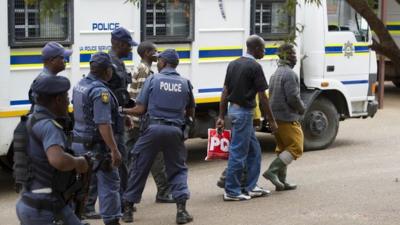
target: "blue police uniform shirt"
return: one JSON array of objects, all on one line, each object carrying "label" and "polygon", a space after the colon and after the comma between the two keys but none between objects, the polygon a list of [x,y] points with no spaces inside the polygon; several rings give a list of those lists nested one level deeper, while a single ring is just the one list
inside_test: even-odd
[{"label": "blue police uniform shirt", "polygon": [[80,137],[94,137],[101,138],[101,137],[97,130],[97,125],[102,124],[111,124],[115,130],[118,116],[118,103],[110,90],[106,85],[106,83],[102,81],[92,74],[90,74],[84,78],[74,87],[73,94],[74,116],[75,121],[74,125],[73,134]]},{"label": "blue police uniform shirt", "polygon": [[[53,146],[59,146],[64,149],[66,148],[67,144],[67,140],[66,136],[63,131],[62,127],[54,120],[55,116],[49,110],[44,107],[40,105],[36,104],[34,108],[34,113],[42,113],[50,116],[47,118],[39,121],[32,127],[32,131],[41,142],[40,144],[31,134],[29,137],[29,146],[27,150],[28,155],[37,163],[41,164],[43,169],[47,168],[48,175],[53,175],[53,173],[56,169],[50,165],[46,153],[49,148]],[[26,192],[23,194],[33,198],[39,199],[43,199],[56,200],[54,196],[47,194],[38,194],[30,192]],[[46,186],[38,182],[33,178],[30,188],[32,190],[40,189],[45,188],[51,188],[51,186]],[[49,180],[49,184],[51,184],[51,180]]]},{"label": "blue police uniform shirt", "polygon": [[185,108],[195,108],[195,103],[192,91],[193,88],[190,81],[180,76],[178,72],[173,68],[167,67],[160,71],[160,73],[152,75],[146,80],[140,93],[136,100],[140,104],[147,106],[147,112],[151,119],[161,119],[181,125],[185,124]]}]

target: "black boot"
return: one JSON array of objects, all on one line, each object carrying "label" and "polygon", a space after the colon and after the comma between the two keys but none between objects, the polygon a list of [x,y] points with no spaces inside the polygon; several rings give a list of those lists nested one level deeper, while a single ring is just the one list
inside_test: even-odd
[{"label": "black boot", "polygon": [[276,190],[279,191],[285,190],[284,189],[284,184],[279,180],[278,175],[279,171],[285,166],[286,166],[284,162],[278,157],[270,164],[270,165],[268,169],[263,173],[263,177],[269,180],[276,186]]},{"label": "black boot", "polygon": [[[217,186],[223,189],[225,188],[225,184],[227,168],[226,168],[221,175],[218,181],[217,182]],[[246,167],[243,171],[240,182],[241,182],[241,188],[244,189],[246,188],[247,182],[247,169]]]},{"label": "black boot", "polygon": [[122,218],[122,221],[126,223],[130,223],[133,222],[133,215],[134,207],[133,203],[129,202],[124,202],[123,206],[124,210]]},{"label": "black boot", "polygon": [[176,223],[179,224],[185,224],[190,222],[193,221],[193,217],[186,211],[186,201],[182,201],[177,203],[177,208]]},{"label": "black boot", "polygon": [[169,191],[165,194],[163,194],[157,193],[156,198],[156,203],[175,203],[177,202],[173,199],[172,194],[169,193]]},{"label": "black boot", "polygon": [[119,220],[120,219],[117,219],[110,221],[104,224],[107,225],[120,225]]},{"label": "black boot", "polygon": [[295,184],[291,184],[286,182],[287,171],[287,167],[286,165],[279,171],[278,175],[279,179],[284,185],[284,189],[282,190],[275,190],[278,191],[295,190],[297,187],[297,185]]},{"label": "black boot", "polygon": [[217,182],[217,186],[223,189],[225,188],[225,184],[226,174],[227,169],[225,168],[220,177],[218,181]]}]

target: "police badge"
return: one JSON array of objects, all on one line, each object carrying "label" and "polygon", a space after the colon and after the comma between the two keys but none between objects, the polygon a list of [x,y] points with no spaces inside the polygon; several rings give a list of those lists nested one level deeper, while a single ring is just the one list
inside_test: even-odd
[{"label": "police badge", "polygon": [[110,97],[108,92],[102,92],[101,95],[101,101],[106,104],[108,104],[110,100]]},{"label": "police badge", "polygon": [[348,58],[352,57],[354,53],[355,49],[354,50],[353,42],[352,44],[349,40],[348,42],[344,44],[343,49],[344,56],[346,56]]}]

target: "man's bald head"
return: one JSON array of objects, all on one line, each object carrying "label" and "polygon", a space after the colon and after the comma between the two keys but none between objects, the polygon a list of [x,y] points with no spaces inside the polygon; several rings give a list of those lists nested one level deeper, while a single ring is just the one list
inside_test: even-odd
[{"label": "man's bald head", "polygon": [[247,52],[252,55],[257,59],[260,59],[264,57],[265,51],[265,43],[263,38],[257,35],[252,35],[247,39],[246,44],[247,48]]}]

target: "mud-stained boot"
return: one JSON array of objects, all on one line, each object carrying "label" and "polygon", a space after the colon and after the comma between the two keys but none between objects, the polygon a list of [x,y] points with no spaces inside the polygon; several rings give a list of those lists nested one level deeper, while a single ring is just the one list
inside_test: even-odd
[{"label": "mud-stained boot", "polygon": [[295,184],[291,184],[286,181],[287,171],[287,166],[284,167],[279,171],[278,175],[279,179],[284,185],[284,189],[282,190],[275,190],[278,191],[295,190],[297,187],[297,185]]},{"label": "mud-stained boot", "polygon": [[[225,168],[225,169],[221,175],[218,181],[217,180],[217,185],[218,187],[223,189],[225,188],[225,184],[227,168]],[[246,188],[247,182],[247,169],[246,167],[243,171],[241,179],[241,188],[244,190]]]},{"label": "mud-stained boot", "polygon": [[279,180],[278,175],[278,174],[282,167],[286,166],[284,162],[278,157],[270,164],[270,165],[268,169],[263,173],[263,177],[270,181],[275,185],[276,189],[276,190],[280,191],[284,190],[284,184]]},{"label": "mud-stained boot", "polygon": [[225,188],[225,184],[226,174],[227,168],[225,168],[220,177],[218,181],[217,180],[217,185],[218,187],[223,189]]},{"label": "mud-stained boot", "polygon": [[193,217],[187,212],[186,207],[186,201],[182,201],[177,203],[177,208],[176,223],[179,224],[185,224],[193,221]]},{"label": "mud-stained boot", "polygon": [[134,207],[133,203],[129,202],[124,202],[123,206],[124,210],[122,217],[122,221],[126,223],[132,223],[133,221],[133,215]]},{"label": "mud-stained boot", "polygon": [[110,221],[104,224],[107,225],[120,225],[119,220],[120,219],[117,219]]}]

